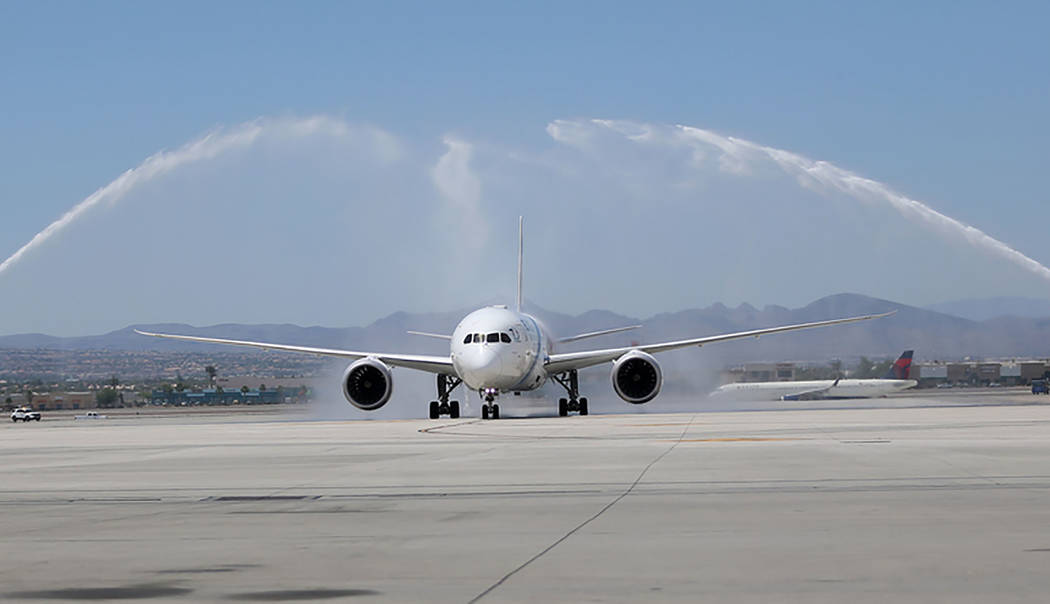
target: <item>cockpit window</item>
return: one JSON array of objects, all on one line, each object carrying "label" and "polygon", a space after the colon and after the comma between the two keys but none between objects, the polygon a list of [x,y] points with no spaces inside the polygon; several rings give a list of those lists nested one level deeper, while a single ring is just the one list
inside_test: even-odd
[{"label": "cockpit window", "polygon": [[466,344],[467,344],[471,343],[472,339],[472,335],[471,334],[467,334],[465,338],[463,343]]},{"label": "cockpit window", "polygon": [[475,343],[479,343],[481,342],[481,338],[480,334],[475,333],[474,335],[473,333],[473,342]]},{"label": "cockpit window", "polygon": [[506,333],[500,333],[500,338],[501,342],[506,343],[511,343],[511,339],[510,336]]},{"label": "cockpit window", "polygon": [[492,332],[487,334],[486,341],[489,343],[498,343],[500,340],[500,334],[497,332]]}]

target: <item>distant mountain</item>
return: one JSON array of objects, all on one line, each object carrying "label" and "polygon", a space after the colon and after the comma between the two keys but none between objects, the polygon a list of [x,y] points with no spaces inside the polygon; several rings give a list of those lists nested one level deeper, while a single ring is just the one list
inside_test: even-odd
[{"label": "distant mountain", "polygon": [[[1050,319],[1018,316],[976,320],[856,294],[839,294],[819,299],[803,308],[791,309],[773,305],[760,309],[744,304],[732,309],[720,304],[639,319],[597,309],[573,316],[531,307],[531,311],[555,334],[563,336],[640,323],[641,329],[565,346],[567,351],[596,346],[616,346],[754,329],[762,327],[897,310],[891,318],[857,324],[719,344],[683,354],[683,366],[700,359],[721,364],[765,360],[824,361],[831,358],[890,357],[913,347],[919,359],[957,359],[965,357],[1050,357]],[[231,347],[147,338],[134,333],[133,328],[163,332],[381,352],[393,351],[435,354],[448,353],[447,341],[405,334],[409,330],[449,334],[469,309],[451,312],[419,314],[397,312],[364,327],[336,328],[273,324],[251,325],[229,324],[200,327],[178,324],[156,324],[135,326],[96,336],[63,338],[37,334],[0,336],[0,348],[83,350],[231,351]]]},{"label": "distant mountain", "polygon": [[927,309],[976,321],[981,321],[1001,317],[1043,318],[1050,317],[1050,300],[1018,297],[994,297],[990,298],[957,300],[926,306]]}]

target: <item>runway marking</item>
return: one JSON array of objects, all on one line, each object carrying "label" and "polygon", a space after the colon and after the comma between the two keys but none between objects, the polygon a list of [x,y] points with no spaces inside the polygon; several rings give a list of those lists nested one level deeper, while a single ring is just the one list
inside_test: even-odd
[{"label": "runway marking", "polygon": [[691,424],[688,422],[680,422],[678,423],[665,423],[643,424],[633,424],[629,427],[656,427],[679,426],[686,426]]},{"label": "runway marking", "polygon": [[493,584],[469,601],[468,604],[472,604],[484,598],[512,577],[568,539],[609,510],[633,491],[652,467],[677,447],[688,432],[696,416],[694,414],[683,430],[678,440],[647,464],[641,471],[629,487],[597,512],[576,526],[538,553],[506,574]]},{"label": "runway marking", "polygon": [[447,428],[469,425],[483,420],[477,419],[472,419],[466,421],[444,424],[433,426],[426,428],[422,428],[417,431],[420,433],[426,433],[435,432]]},{"label": "runway marking", "polygon": [[811,439],[793,438],[765,437],[722,437],[718,438],[689,439],[677,440],[665,440],[664,442],[702,443],[703,442],[759,442],[782,441],[788,441],[809,440]]},{"label": "runway marking", "polygon": [[260,502],[283,501],[298,501],[315,500],[320,498],[320,496],[310,495],[235,495],[233,496],[212,496],[201,499],[201,502]]},{"label": "runway marking", "polygon": [[885,439],[873,439],[869,440],[843,440],[839,443],[846,444],[888,444],[892,442],[892,441]]}]

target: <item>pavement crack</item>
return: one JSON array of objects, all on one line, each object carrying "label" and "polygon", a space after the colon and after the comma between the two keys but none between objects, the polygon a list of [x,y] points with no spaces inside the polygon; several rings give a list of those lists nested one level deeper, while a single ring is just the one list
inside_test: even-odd
[{"label": "pavement crack", "polygon": [[693,415],[683,430],[678,439],[665,450],[646,465],[627,489],[608,503],[597,512],[574,527],[545,548],[505,575],[469,601],[469,604],[473,604],[484,598],[505,583],[509,579],[535,562],[577,533],[589,524],[597,519],[632,492],[652,467],[666,456],[683,441],[697,415]]}]

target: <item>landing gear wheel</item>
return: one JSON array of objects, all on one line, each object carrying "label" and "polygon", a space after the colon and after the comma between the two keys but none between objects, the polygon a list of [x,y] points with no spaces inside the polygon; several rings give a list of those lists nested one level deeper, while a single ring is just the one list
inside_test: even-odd
[{"label": "landing gear wheel", "polygon": [[568,400],[562,397],[559,401],[559,416],[564,417],[568,416]]},{"label": "landing gear wheel", "polygon": [[450,404],[450,409],[449,414],[451,419],[458,419],[460,416],[460,408],[459,401],[452,401]]},{"label": "landing gear wheel", "polygon": [[439,403],[436,401],[431,401],[429,405],[429,415],[430,419],[438,419],[440,414],[439,407]]},{"label": "landing gear wheel", "polygon": [[579,415],[584,416],[588,415],[588,399],[585,397],[579,399]]},{"label": "landing gear wheel", "polygon": [[482,419],[484,420],[488,420],[489,418],[489,408],[487,404],[483,404],[482,407]]},{"label": "landing gear wheel", "polygon": [[499,419],[500,415],[500,411],[499,406],[498,404],[493,404],[492,407],[492,414],[491,412],[492,419]]}]

